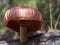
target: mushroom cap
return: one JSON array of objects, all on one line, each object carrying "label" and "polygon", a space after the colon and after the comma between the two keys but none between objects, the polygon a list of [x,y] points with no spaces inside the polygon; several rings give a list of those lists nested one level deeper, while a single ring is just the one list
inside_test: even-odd
[{"label": "mushroom cap", "polygon": [[25,7],[15,6],[17,7],[12,7],[11,9],[7,10],[4,16],[4,24],[11,29],[16,31],[19,32],[20,32],[19,27],[22,26],[26,26],[27,28],[27,33],[29,33],[29,34],[34,32],[40,29],[43,21],[41,13],[37,10],[33,8]]}]

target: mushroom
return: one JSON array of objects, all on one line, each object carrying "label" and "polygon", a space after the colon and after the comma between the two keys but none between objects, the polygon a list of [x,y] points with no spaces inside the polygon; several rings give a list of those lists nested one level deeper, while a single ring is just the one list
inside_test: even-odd
[{"label": "mushroom", "polygon": [[4,16],[4,24],[9,28],[15,31],[20,33],[20,40],[23,44],[24,43],[28,40],[28,35],[33,33],[34,32],[38,31],[41,27],[43,20],[41,13],[37,10],[33,8],[25,7],[15,6],[17,7],[12,7],[11,9],[7,10]]}]

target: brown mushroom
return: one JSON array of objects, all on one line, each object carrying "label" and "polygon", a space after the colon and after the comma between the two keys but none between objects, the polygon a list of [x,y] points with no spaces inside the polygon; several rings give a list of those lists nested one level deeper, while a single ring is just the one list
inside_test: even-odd
[{"label": "brown mushroom", "polygon": [[37,31],[41,28],[42,22],[43,21],[41,13],[37,10],[33,8],[26,7],[22,7],[18,6],[17,7],[13,7],[10,9],[6,11],[4,18],[4,24],[11,29],[20,33],[20,40],[23,44],[24,43],[28,40],[27,35],[32,34],[32,33]]}]

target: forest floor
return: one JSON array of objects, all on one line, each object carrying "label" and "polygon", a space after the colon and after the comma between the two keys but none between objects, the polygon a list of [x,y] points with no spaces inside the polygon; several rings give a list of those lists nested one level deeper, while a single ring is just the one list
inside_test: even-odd
[{"label": "forest floor", "polygon": [[21,43],[19,39],[20,38],[17,39],[12,38],[14,37],[14,33],[16,32],[12,31],[7,31],[3,36],[3,32],[2,34],[0,30],[0,45],[54,45],[52,44],[56,45],[60,45],[60,30],[55,31],[57,32],[50,32],[42,33],[35,35],[31,35],[33,36],[27,37],[29,38],[28,42],[27,42],[24,44]]}]

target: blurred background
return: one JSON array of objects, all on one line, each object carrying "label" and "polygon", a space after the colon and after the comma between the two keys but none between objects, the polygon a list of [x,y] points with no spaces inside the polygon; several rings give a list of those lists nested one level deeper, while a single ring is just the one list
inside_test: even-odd
[{"label": "blurred background", "polygon": [[52,29],[55,30],[60,30],[60,0],[0,0],[0,40],[11,40],[9,39],[13,40],[11,39],[17,39],[18,37],[18,33],[6,27],[3,22],[4,15],[7,10],[12,7],[17,6],[24,6],[34,8],[40,11],[43,16],[44,21],[42,27],[41,31],[42,30],[46,32],[47,32]]}]

